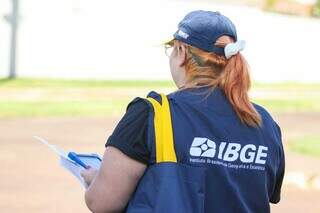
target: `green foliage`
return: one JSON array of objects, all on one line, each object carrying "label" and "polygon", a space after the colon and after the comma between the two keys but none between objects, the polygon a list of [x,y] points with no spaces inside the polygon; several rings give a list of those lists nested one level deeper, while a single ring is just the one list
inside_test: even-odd
[{"label": "green foliage", "polygon": [[314,7],[313,10],[313,15],[317,17],[320,17],[320,0],[317,0],[317,2]]},{"label": "green foliage", "polygon": [[266,9],[271,10],[272,10],[277,0],[266,0],[265,7],[266,5]]}]

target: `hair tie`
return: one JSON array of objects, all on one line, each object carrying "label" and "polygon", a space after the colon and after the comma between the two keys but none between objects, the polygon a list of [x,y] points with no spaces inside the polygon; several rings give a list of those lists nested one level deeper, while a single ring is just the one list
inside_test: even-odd
[{"label": "hair tie", "polygon": [[240,40],[234,43],[230,43],[226,45],[224,49],[225,57],[228,59],[234,55],[235,55],[239,52],[241,51],[245,48],[246,42],[244,40]]}]

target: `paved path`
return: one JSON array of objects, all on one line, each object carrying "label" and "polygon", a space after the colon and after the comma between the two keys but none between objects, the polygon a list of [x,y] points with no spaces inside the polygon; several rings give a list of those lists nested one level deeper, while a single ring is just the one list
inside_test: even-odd
[{"label": "paved path", "polygon": [[[2,120],[0,122],[1,131],[0,138],[0,148],[1,152],[0,159],[2,166],[0,173],[2,180],[0,184],[1,191],[0,196],[0,209],[5,209],[9,212],[13,212],[17,213],[22,212],[26,213],[30,212],[34,213],[41,212],[71,212],[88,212],[83,201],[83,192],[79,184],[66,172],[59,167],[58,162],[54,155],[44,146],[32,138],[33,135],[39,135],[56,144],[66,150],[71,150],[77,147],[78,152],[90,150],[102,154],[106,138],[113,130],[113,129],[119,118],[54,118],[48,119],[43,118],[41,119],[24,119]],[[315,213],[320,212],[320,190],[316,188],[315,181],[309,174],[318,174],[316,168],[319,168],[320,160],[287,152],[287,175],[283,189],[282,200],[280,204],[272,206],[273,212],[288,212],[301,213],[310,212]],[[288,115],[283,117],[279,116],[280,122],[284,124],[289,119]],[[303,119],[309,119],[305,116],[297,116],[297,122],[303,122]],[[300,180],[306,179],[305,185]],[[283,126],[286,131],[291,129]],[[294,179],[291,175],[297,175]]]}]

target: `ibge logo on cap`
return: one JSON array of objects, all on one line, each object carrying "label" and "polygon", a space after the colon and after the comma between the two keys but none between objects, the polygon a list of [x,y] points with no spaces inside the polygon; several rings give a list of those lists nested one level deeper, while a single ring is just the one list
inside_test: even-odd
[{"label": "ibge logo on cap", "polygon": [[178,34],[179,36],[185,39],[187,39],[189,36],[189,34],[188,34],[180,29],[179,28]]},{"label": "ibge logo on cap", "polygon": [[[215,142],[207,138],[201,137],[195,137],[189,150],[189,154],[194,157],[199,157],[197,158],[190,158],[190,161],[196,163],[208,163],[220,165],[228,167],[237,168],[251,169],[264,170],[264,166],[266,162],[267,156],[268,147],[264,146],[257,146],[253,144],[246,144],[221,142],[218,146]],[[229,162],[234,162],[238,164],[232,164]],[[263,166],[257,166],[261,164]]]}]

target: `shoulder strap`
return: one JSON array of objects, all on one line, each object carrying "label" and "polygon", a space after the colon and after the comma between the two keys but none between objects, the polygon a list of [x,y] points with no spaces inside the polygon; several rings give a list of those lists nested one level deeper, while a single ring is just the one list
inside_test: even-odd
[{"label": "shoulder strap", "polygon": [[154,125],[155,133],[156,155],[156,163],[165,162],[177,162],[176,153],[175,154],[173,135],[171,115],[170,110],[169,103],[167,98],[165,94],[161,94],[162,104],[150,97],[146,99],[152,104],[154,111]]}]

